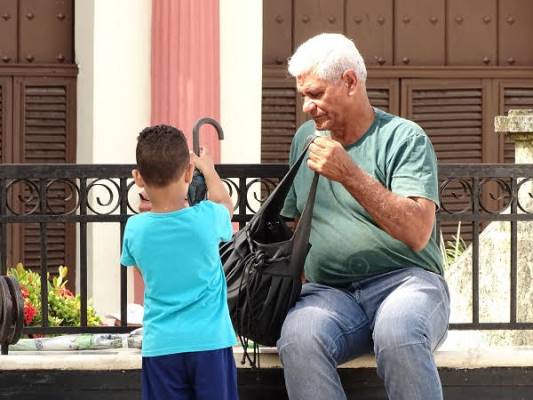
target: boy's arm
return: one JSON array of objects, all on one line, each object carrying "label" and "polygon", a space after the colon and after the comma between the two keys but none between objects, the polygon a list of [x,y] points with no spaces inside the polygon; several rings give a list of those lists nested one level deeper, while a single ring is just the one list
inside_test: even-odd
[{"label": "boy's arm", "polygon": [[206,182],[208,193],[208,199],[225,206],[228,210],[230,215],[230,220],[233,215],[233,203],[230,196],[217,172],[211,159],[207,154],[206,150],[202,147],[200,151],[200,157],[197,156],[191,151],[191,158],[195,165],[203,174]]},{"label": "boy's arm", "polygon": [[208,199],[223,205],[228,209],[231,219],[233,215],[233,203],[230,196],[217,172],[214,167],[207,172],[203,172],[207,187],[208,191],[207,193]]}]

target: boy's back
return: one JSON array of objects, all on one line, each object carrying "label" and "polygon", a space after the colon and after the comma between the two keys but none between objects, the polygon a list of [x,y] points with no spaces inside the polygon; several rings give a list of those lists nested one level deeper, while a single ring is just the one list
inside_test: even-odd
[{"label": "boy's back", "polygon": [[170,212],[161,213],[147,212],[130,218],[125,231],[122,261],[123,265],[137,265],[143,276],[145,287],[144,303],[145,307],[143,349],[143,356],[154,356],[186,352],[218,349],[234,345],[236,341],[227,308],[225,279],[218,250],[219,242],[230,240],[232,232],[229,214],[225,207],[210,201],[203,201],[197,205]]},{"label": "boy's back", "polygon": [[[204,149],[199,156],[189,152],[185,135],[173,126],[157,125],[145,129],[139,133],[136,151],[137,167],[131,172],[136,185],[145,190],[152,204],[152,211],[131,217],[127,222],[124,234],[121,262],[124,266],[136,266],[142,273],[145,285],[144,306],[144,333],[142,349],[142,400],[163,399],[188,400],[234,400],[238,398],[236,368],[232,348],[236,341],[227,306],[225,278],[219,254],[219,242],[230,239],[232,234],[231,217],[233,210],[233,202]],[[188,208],[186,197],[196,167],[203,173],[208,191],[208,200]]]}]

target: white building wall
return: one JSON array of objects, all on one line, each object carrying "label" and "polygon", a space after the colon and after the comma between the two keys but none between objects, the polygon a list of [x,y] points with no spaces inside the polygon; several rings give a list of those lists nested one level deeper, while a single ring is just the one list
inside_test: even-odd
[{"label": "white building wall", "polygon": [[[75,25],[76,61],[79,66],[77,107],[78,163],[135,163],[136,134],[150,122],[151,0],[75,0]],[[103,315],[119,311],[119,224],[99,224],[88,228],[89,296],[93,298],[96,309]],[[108,198],[104,192],[98,192],[104,201]],[[130,284],[130,302],[133,296]]]},{"label": "white building wall", "polygon": [[221,163],[260,163],[261,133],[262,43],[262,0],[220,0],[220,41],[221,107],[221,124],[225,133],[225,138],[221,143]]},{"label": "white building wall", "polygon": [[[150,122],[151,0],[75,0],[75,26],[76,60],[79,67],[77,103],[78,163],[135,163],[136,134]],[[261,122],[262,30],[262,0],[220,0],[220,27],[221,123],[225,132],[225,139],[222,143],[221,163],[260,163]],[[88,239],[89,295],[99,313],[103,315],[119,311],[119,224],[99,225],[88,228]],[[132,279],[129,275],[129,301],[132,301]],[[105,202],[106,194],[99,192]]]}]

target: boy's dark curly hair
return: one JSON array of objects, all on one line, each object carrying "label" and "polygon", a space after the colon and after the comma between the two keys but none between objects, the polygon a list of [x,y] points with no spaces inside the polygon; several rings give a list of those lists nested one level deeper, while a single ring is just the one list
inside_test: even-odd
[{"label": "boy's dark curly hair", "polygon": [[179,178],[185,171],[189,164],[190,158],[187,142],[183,132],[176,128],[168,125],[156,125],[144,129],[138,134],[136,153],[137,167],[145,183],[157,187],[162,187]]}]

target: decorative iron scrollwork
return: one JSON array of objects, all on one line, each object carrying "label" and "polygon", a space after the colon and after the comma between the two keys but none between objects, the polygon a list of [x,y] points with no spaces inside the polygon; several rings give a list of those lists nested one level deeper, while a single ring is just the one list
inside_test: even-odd
[{"label": "decorative iron scrollwork", "polygon": [[224,183],[228,190],[228,192],[232,200],[234,206],[233,209],[235,211],[238,209],[240,201],[240,197],[239,188],[238,184],[233,180],[229,178],[222,179],[223,184]]},{"label": "decorative iron scrollwork", "polygon": [[46,190],[45,194],[46,198],[46,212],[54,215],[67,215],[76,213],[80,204],[80,190],[78,185],[69,179],[51,179],[46,185]]},{"label": "decorative iron scrollwork", "polygon": [[452,177],[446,179],[441,183],[439,191],[441,211],[450,214],[461,214],[473,210],[473,199],[472,184],[469,179]]},{"label": "decorative iron scrollwork", "polygon": [[[120,203],[120,191],[119,184],[111,178],[98,178],[87,185],[87,208],[93,213],[97,215],[108,215],[112,214],[119,209]],[[91,191],[103,191],[102,195],[95,193],[94,197],[96,204],[91,204]],[[97,209],[96,205],[102,208],[108,208],[107,211]],[[103,199],[105,194],[106,200]]]},{"label": "decorative iron scrollwork", "polygon": [[[259,211],[251,204],[259,204],[259,207],[275,188],[279,181],[271,178],[255,178],[247,182],[246,187],[246,211],[253,213]],[[253,203],[250,199],[251,196],[253,196]],[[260,193],[258,196],[258,192]]]},{"label": "decorative iron scrollwork", "polygon": [[485,178],[480,180],[479,187],[479,201],[480,209],[484,212],[492,214],[498,214],[509,207],[513,199],[512,189],[509,181],[502,178]]},{"label": "decorative iron scrollwork", "polygon": [[[40,191],[38,185],[30,179],[15,179],[7,183],[6,188],[6,206],[9,212],[15,215],[28,215],[37,213],[40,209]],[[11,202],[13,197],[15,197],[18,201]],[[14,192],[15,196],[12,196]],[[18,205],[19,209],[16,209]]]},{"label": "decorative iron scrollwork", "polygon": [[518,196],[517,201],[517,206],[519,210],[527,214],[533,214],[533,177],[530,177],[518,180],[517,189]]}]

